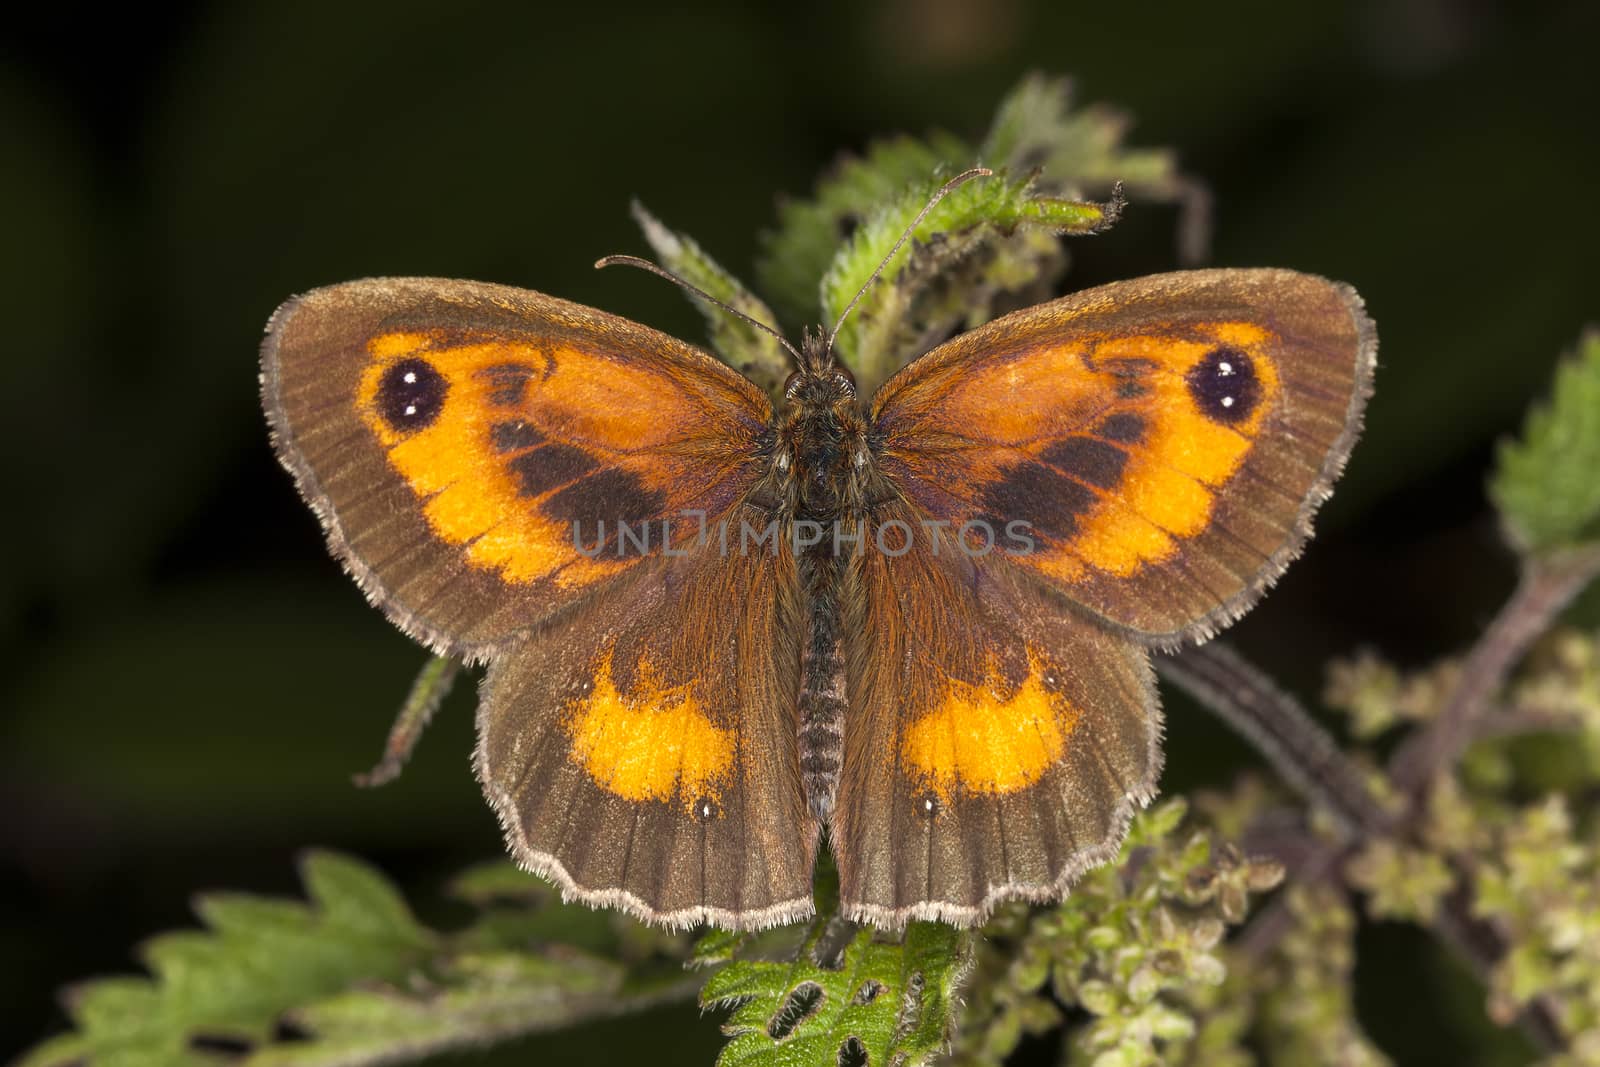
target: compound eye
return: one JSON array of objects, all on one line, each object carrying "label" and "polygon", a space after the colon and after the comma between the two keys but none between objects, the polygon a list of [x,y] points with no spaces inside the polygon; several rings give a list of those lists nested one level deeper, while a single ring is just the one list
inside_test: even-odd
[{"label": "compound eye", "polygon": [[803,378],[803,373],[799,370],[795,370],[788,375],[783,388],[783,393],[786,400],[793,400],[795,393],[799,386]]},{"label": "compound eye", "polygon": [[849,369],[840,364],[835,364],[833,371],[833,375],[836,385],[849,395],[854,396],[856,392],[856,383],[853,375]]}]

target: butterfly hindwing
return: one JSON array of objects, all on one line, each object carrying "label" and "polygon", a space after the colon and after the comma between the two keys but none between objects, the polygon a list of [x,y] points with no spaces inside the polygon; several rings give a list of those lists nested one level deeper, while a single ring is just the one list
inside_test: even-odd
[{"label": "butterfly hindwing", "polygon": [[873,524],[892,551],[863,551],[853,559],[846,591],[847,630],[856,643],[846,672],[850,706],[836,811],[831,828],[847,915],[894,928],[910,919],[934,918],[965,925],[980,921],[1003,899],[1058,899],[1081,871],[1114,856],[1131,815],[1153,795],[1160,762],[1160,721],[1147,650],[1044,598],[1036,585],[1007,564],[974,558],[937,536],[909,504],[882,507]]},{"label": "butterfly hindwing", "polygon": [[649,562],[573,617],[563,619],[491,664],[480,705],[477,770],[518,860],[584,902],[620,906],[647,920],[679,927],[703,921],[739,928],[767,926],[811,913],[811,868],[819,831],[802,797],[793,708],[799,678],[793,556],[781,551],[722,556],[714,539],[685,556]]},{"label": "butterfly hindwing", "polygon": [[286,303],[273,317],[263,349],[263,396],[280,457],[324,522],[330,545],[367,592],[401,627],[442,653],[485,659],[492,647],[593,592],[660,551],[662,522],[692,523],[733,506],[755,479],[771,406],[757,388],[701,351],[627,320],[536,293],[481,283],[427,279],[371,279],[320,289]]},{"label": "butterfly hindwing", "polygon": [[1374,365],[1375,337],[1357,296],[1346,286],[1283,270],[1217,270],[1161,275],[1100,287],[1009,315],[954,339],[907,367],[880,390],[873,407],[885,475],[922,513],[956,525],[976,521],[999,529],[1020,522],[1036,543],[1015,561],[1114,628],[1163,646],[1214,632],[1240,615],[1297,553],[1356,436]]}]

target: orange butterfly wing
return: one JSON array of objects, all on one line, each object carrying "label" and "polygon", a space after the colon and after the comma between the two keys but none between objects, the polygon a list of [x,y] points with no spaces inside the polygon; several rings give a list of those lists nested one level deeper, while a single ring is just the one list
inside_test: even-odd
[{"label": "orange butterfly wing", "polygon": [[733,507],[758,476],[771,405],[754,386],[701,351],[627,320],[536,293],[481,283],[427,279],[374,279],[332,286],[289,301],[272,318],[263,350],[263,394],[278,453],[325,524],[330,545],[372,599],[404,630],[442,653],[476,659],[662,550],[662,522],[675,538]]},{"label": "orange butterfly wing", "polygon": [[[1113,858],[1133,812],[1153,796],[1161,763],[1159,710],[1147,650],[1055,603],[1014,568],[939,549],[913,509],[898,502],[880,507],[874,522],[893,551],[864,550],[852,559],[845,615],[852,648],[846,667],[847,711],[844,755],[830,832],[840,872],[842,905],[851,918],[893,928],[911,919],[936,919],[965,926],[983,921],[996,904],[1008,899],[1057,900],[1083,870]],[[908,527],[913,531],[907,552],[898,537]]]},{"label": "orange butterfly wing", "polygon": [[784,551],[727,554],[712,530],[771,521],[748,497],[769,462],[771,405],[754,386],[701,351],[629,321],[535,293],[475,282],[387,278],[333,286],[290,301],[273,317],[263,352],[263,398],[280,456],[323,521],[330,544],[367,593],[402,628],[443,653],[490,661],[479,708],[476,769],[518,861],[558,883],[566,895],[678,927],[708,920],[736,927],[769,925],[808,913],[817,829],[802,799],[793,711],[800,659],[795,640],[796,565]]},{"label": "orange butterfly wing", "polygon": [[907,500],[933,521],[987,523],[999,536],[1012,521],[1025,524],[1034,544],[1008,558],[1111,626],[1161,646],[1212,633],[1241,615],[1297,554],[1356,437],[1375,362],[1375,334],[1353,290],[1323,279],[1281,270],[1215,270],[1143,278],[1081,293],[1006,316],[944,344],[891,379],[873,400],[884,471]]},{"label": "orange butterfly wing", "polygon": [[1211,634],[1241,613],[1297,552],[1356,435],[1372,372],[1375,340],[1358,298],[1347,287],[1287,271],[1203,271],[1118,283],[1018,312],[954,339],[901,371],[874,398],[873,438],[883,479],[846,587],[846,631],[856,641],[848,661],[846,744],[831,832],[838,858],[843,906],[854,917],[896,927],[914,917],[973,924],[1004,899],[1058,899],[1081,870],[1114,856],[1133,811],[1153,795],[1160,764],[1160,720],[1146,646]]}]

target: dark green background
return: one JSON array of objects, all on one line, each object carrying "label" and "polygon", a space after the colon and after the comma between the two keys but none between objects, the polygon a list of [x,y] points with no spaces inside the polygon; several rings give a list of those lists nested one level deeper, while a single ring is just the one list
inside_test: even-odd
[{"label": "dark green background", "polygon": [[[501,847],[469,769],[471,694],[457,694],[403,779],[375,793],[352,789],[348,774],[371,763],[422,654],[371,610],[323,551],[319,530],[270,454],[256,396],[256,348],[267,314],[288,294],[360,275],[433,274],[510,282],[589,302],[698,340],[698,317],[662,282],[589,267],[599,254],[644,250],[625,210],[634,196],[745,275],[779,194],[804,194],[821,167],[876,135],[941,127],[976,136],[1001,95],[1028,69],[1075,75],[1083,99],[1114,102],[1135,115],[1134,144],[1172,146],[1217,195],[1215,263],[1300,267],[1357,284],[1379,325],[1381,369],[1368,432],[1308,554],[1235,635],[1251,653],[1313,699],[1321,660],[1369,642],[1413,663],[1467,642],[1506,590],[1511,572],[1481,490],[1494,439],[1510,430],[1599,303],[1595,288],[1600,97],[1593,69],[1600,5],[1409,0],[1352,4],[896,2],[748,7],[579,4],[559,19],[521,5],[278,1],[100,12],[63,2],[8,13],[0,65],[0,417],[7,505],[0,740],[0,1056],[64,1025],[51,990],[76,976],[130,969],[137,940],[188,921],[189,894],[216,886],[292,892],[296,850],[312,842],[372,856],[428,906],[446,874]],[[1406,1061],[1479,1056],[1480,996],[1421,941],[1380,927],[1364,935],[1360,1006],[1376,1039]],[[686,1006],[499,1056],[494,1062],[552,1062],[582,1052],[707,1062],[718,1042],[714,1021]],[[1135,202],[1116,231],[1075,243],[1077,285],[1172,268],[1174,210]],[[1167,788],[1222,781],[1249,755],[1209,719],[1173,700]]]}]

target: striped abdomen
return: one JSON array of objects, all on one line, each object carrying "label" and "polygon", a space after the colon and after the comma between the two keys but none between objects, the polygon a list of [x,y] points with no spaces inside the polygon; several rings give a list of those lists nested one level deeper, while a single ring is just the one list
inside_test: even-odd
[{"label": "striped abdomen", "polygon": [[807,630],[801,657],[801,688],[798,705],[799,755],[805,793],[809,807],[817,819],[826,826],[830,817],[836,792],[843,749],[843,729],[846,706],[844,664],[840,634],[837,593],[843,560],[835,556],[830,537],[807,549],[799,562],[807,603]]}]

